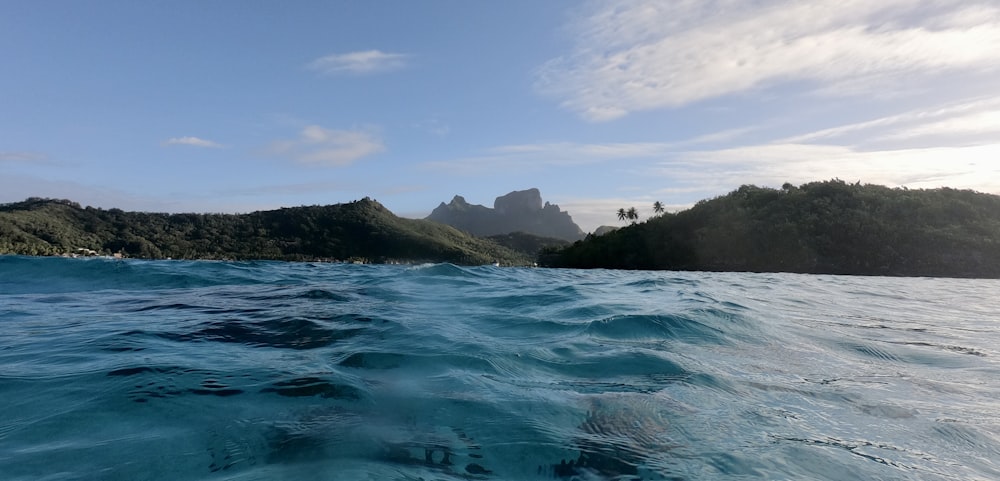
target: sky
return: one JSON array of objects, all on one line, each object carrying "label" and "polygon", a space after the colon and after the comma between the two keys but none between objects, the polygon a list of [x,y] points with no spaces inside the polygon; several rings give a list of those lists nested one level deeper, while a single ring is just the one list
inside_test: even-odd
[{"label": "sky", "polygon": [[400,216],[421,217],[456,195],[491,208],[497,196],[534,187],[565,211],[586,231],[618,223],[616,210],[634,206],[645,218],[657,200],[673,212],[748,184],[771,187],[832,179],[910,188],[952,187],[1000,194],[1000,4],[995,0],[638,0],[378,1],[68,1],[7,0],[0,3],[0,204],[38,197],[65,198],[96,207],[158,212],[245,212],[303,205],[325,205],[372,197]]}]

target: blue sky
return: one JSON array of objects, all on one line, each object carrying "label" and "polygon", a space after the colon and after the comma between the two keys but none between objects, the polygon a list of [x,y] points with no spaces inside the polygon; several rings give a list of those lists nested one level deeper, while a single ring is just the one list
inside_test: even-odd
[{"label": "blue sky", "polygon": [[490,207],[496,196],[532,187],[570,213],[585,231],[617,222],[616,209],[635,205],[646,216],[655,200],[677,210],[748,183],[776,187],[832,178],[914,188],[951,187],[1000,192],[1000,3],[969,0],[794,1],[690,0],[338,2],[192,1],[0,2],[0,203],[35,196],[68,198],[86,205],[161,212],[245,212],[289,206],[339,203],[370,196],[402,216],[421,217],[454,194]]}]

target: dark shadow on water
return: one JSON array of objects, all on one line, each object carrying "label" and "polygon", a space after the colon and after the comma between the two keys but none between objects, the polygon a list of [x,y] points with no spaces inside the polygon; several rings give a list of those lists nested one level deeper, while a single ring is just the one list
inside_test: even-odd
[{"label": "dark shadow on water", "polygon": [[[280,318],[261,321],[250,321],[231,319],[206,323],[203,328],[187,334],[161,333],[159,335],[170,340],[186,342],[200,342],[204,341],[234,343],[257,347],[268,347],[304,350],[325,347],[335,343],[361,334],[365,328],[349,328],[337,329],[324,326],[314,321],[300,318]],[[371,321],[367,319],[357,319],[362,322]]]},{"label": "dark shadow on water", "polygon": [[245,375],[223,374],[201,369],[194,369],[177,366],[133,366],[111,370],[105,374],[109,377],[129,378],[131,385],[127,395],[133,402],[146,403],[154,399],[164,399],[188,394],[202,396],[228,397],[242,394],[246,391],[238,387],[239,384],[245,384],[249,377]]},{"label": "dark shadow on water", "polygon": [[274,383],[272,387],[264,388],[259,392],[266,393],[273,393],[287,397],[308,397],[317,396],[322,398],[352,400],[358,400],[364,397],[363,391],[350,385],[332,383],[316,377],[303,377]]},{"label": "dark shadow on water", "polygon": [[339,365],[345,367],[371,369],[379,370],[392,369],[402,366],[408,356],[402,354],[379,352],[358,352],[352,354],[340,362]]}]

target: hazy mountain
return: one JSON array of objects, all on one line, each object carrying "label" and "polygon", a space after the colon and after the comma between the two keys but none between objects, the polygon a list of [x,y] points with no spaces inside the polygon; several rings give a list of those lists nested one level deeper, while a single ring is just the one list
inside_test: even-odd
[{"label": "hazy mountain", "polygon": [[493,208],[470,204],[461,196],[457,195],[447,204],[442,202],[426,219],[452,226],[476,236],[490,236],[521,232],[538,236],[573,241],[584,238],[584,233],[573,221],[568,212],[561,211],[558,205],[543,202],[539,191],[536,187],[521,191],[515,191],[496,198]]}]

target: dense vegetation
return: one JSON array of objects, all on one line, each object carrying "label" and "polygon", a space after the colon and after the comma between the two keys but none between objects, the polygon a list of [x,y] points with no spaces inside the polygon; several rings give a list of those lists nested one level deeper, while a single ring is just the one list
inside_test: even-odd
[{"label": "dense vegetation", "polygon": [[506,234],[494,235],[485,238],[489,240],[518,252],[526,254],[535,259],[543,250],[560,248],[568,246],[571,242],[561,239],[540,236],[523,232],[514,232]]},{"label": "dense vegetation", "polygon": [[689,210],[663,215],[599,236],[591,236],[564,249],[547,249],[538,260],[541,265],[561,267],[818,273],[908,276],[1000,277],[1000,196],[946,188],[929,190],[892,189],[884,186],[851,184],[835,180],[811,183],[796,187],[786,183],[781,190],[745,185],[724,196],[699,202]]},{"label": "dense vegetation", "polygon": [[22,202],[0,205],[0,254],[57,255],[89,250],[105,255],[120,254],[128,257],[198,259],[359,260],[369,262],[451,262],[459,264],[530,264],[537,253],[540,265],[556,267],[781,272],[919,276],[1000,277],[1000,196],[953,189],[913,190],[854,184],[836,180],[775,189],[746,185],[726,195],[697,203],[691,209],[659,216],[571,244],[521,233],[477,238],[436,222],[399,218],[371,199],[336,205],[289,208],[245,214],[161,214],[85,208],[71,201],[33,198]]},{"label": "dense vegetation", "polygon": [[533,257],[510,249],[490,240],[474,238],[451,227],[429,221],[399,218],[377,202],[367,199],[344,204],[289,208],[238,215],[226,214],[174,214],[127,212],[117,209],[84,208],[71,201],[33,198],[22,202],[0,205],[0,254],[57,255],[88,249],[107,255],[119,253],[129,257],[191,259],[359,260],[369,262],[448,262],[471,265],[498,262],[511,265],[530,264]]}]

